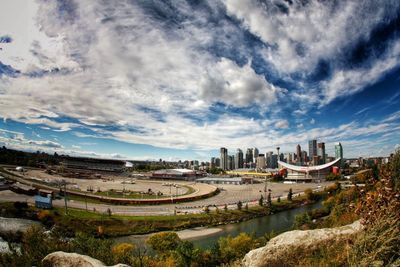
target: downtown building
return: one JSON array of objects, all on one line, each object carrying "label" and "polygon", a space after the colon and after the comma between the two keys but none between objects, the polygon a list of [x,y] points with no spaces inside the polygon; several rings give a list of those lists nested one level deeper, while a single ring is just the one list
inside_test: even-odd
[{"label": "downtown building", "polygon": [[226,148],[222,147],[221,149],[220,147],[220,168],[223,170],[228,170],[229,166],[228,165],[228,150]]}]

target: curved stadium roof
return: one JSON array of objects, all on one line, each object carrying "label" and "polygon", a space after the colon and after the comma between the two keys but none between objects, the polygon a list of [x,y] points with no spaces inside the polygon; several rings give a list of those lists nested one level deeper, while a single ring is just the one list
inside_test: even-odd
[{"label": "curved stadium roof", "polygon": [[288,169],[300,172],[310,172],[317,171],[328,168],[332,166],[341,160],[341,158],[339,158],[333,161],[322,165],[312,166],[301,166],[293,165],[280,161],[278,161],[278,164]]}]

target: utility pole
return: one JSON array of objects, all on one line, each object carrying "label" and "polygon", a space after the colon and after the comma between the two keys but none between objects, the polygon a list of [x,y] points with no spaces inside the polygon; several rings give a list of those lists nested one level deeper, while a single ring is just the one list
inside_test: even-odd
[{"label": "utility pole", "polygon": [[87,192],[85,192],[85,199],[86,211],[88,211],[87,200]]},{"label": "utility pole", "polygon": [[265,202],[267,198],[266,194],[267,190],[267,176],[265,177],[264,190],[264,200]]},{"label": "utility pole", "polygon": [[67,197],[66,184],[64,181],[64,195],[65,209],[65,214],[68,215],[67,199]]}]

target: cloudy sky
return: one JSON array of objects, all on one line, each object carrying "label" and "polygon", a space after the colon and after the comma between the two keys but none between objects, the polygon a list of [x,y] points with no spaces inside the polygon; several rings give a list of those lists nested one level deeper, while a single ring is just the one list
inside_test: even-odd
[{"label": "cloudy sky", "polygon": [[186,1],[174,0],[99,1],[91,0],[2,0],[0,13],[0,145],[17,149],[66,153],[73,155],[137,159],[193,159],[206,160],[218,154],[219,147],[224,146],[233,154],[236,148],[258,147],[263,153],[280,146],[282,152],[294,152],[298,142],[307,151],[307,140],[315,138],[326,143],[327,152],[332,154],[335,142],[342,142],[345,157],[389,155],[400,142],[400,0],[375,1],[361,0],[336,1],[272,0],[257,1],[233,0]]}]

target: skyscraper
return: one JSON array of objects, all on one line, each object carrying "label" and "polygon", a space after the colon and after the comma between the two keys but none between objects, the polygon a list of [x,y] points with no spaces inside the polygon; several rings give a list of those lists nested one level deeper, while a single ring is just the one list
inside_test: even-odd
[{"label": "skyscraper", "polygon": [[317,156],[317,140],[310,140],[309,143],[309,156],[310,160],[314,158],[314,156]]},{"label": "skyscraper", "polygon": [[340,142],[336,144],[335,145],[335,157],[336,159],[339,158],[343,159],[343,149],[341,144]]},{"label": "skyscraper", "polygon": [[241,149],[237,149],[235,160],[235,169],[238,169],[243,168],[244,163],[243,156],[243,151]]},{"label": "skyscraper", "polygon": [[253,162],[253,152],[251,148],[247,148],[246,152],[246,156],[245,159],[247,160],[245,160],[247,167],[250,167],[250,169]]},{"label": "skyscraper", "polygon": [[223,170],[227,170],[228,168],[228,151],[227,149],[222,147],[221,149],[220,147],[220,168]]},{"label": "skyscraper", "polygon": [[211,168],[211,169],[216,167],[216,158],[214,157],[212,157],[210,163],[209,168]]},{"label": "skyscraper", "polygon": [[273,168],[272,165],[273,165],[272,160],[273,151],[269,151],[271,152],[267,152],[265,155],[266,165],[268,168]]},{"label": "skyscraper", "polygon": [[257,158],[259,154],[259,150],[257,148],[253,148],[253,162],[256,163],[257,162]]},{"label": "skyscraper", "polygon": [[266,166],[266,160],[264,156],[264,154],[258,154],[257,163],[256,167],[258,168],[256,169],[264,169]]},{"label": "skyscraper", "polygon": [[301,165],[302,161],[301,146],[300,147],[299,143],[296,147],[296,153],[297,163],[300,163]]},{"label": "skyscraper", "polygon": [[336,144],[335,145],[335,157],[336,159],[341,158],[340,162],[340,166],[343,167],[344,165],[343,153],[343,149],[341,144],[340,142]]},{"label": "skyscraper", "polygon": [[235,156],[233,155],[229,155],[228,158],[228,164],[227,169],[229,170],[233,170],[235,167]]},{"label": "skyscraper", "polygon": [[323,142],[319,143],[318,144],[318,155],[320,158],[320,164],[325,164],[326,162],[325,145],[325,143]]},{"label": "skyscraper", "polygon": [[307,152],[303,150],[302,153],[302,162],[304,163],[308,162],[308,159]]}]

